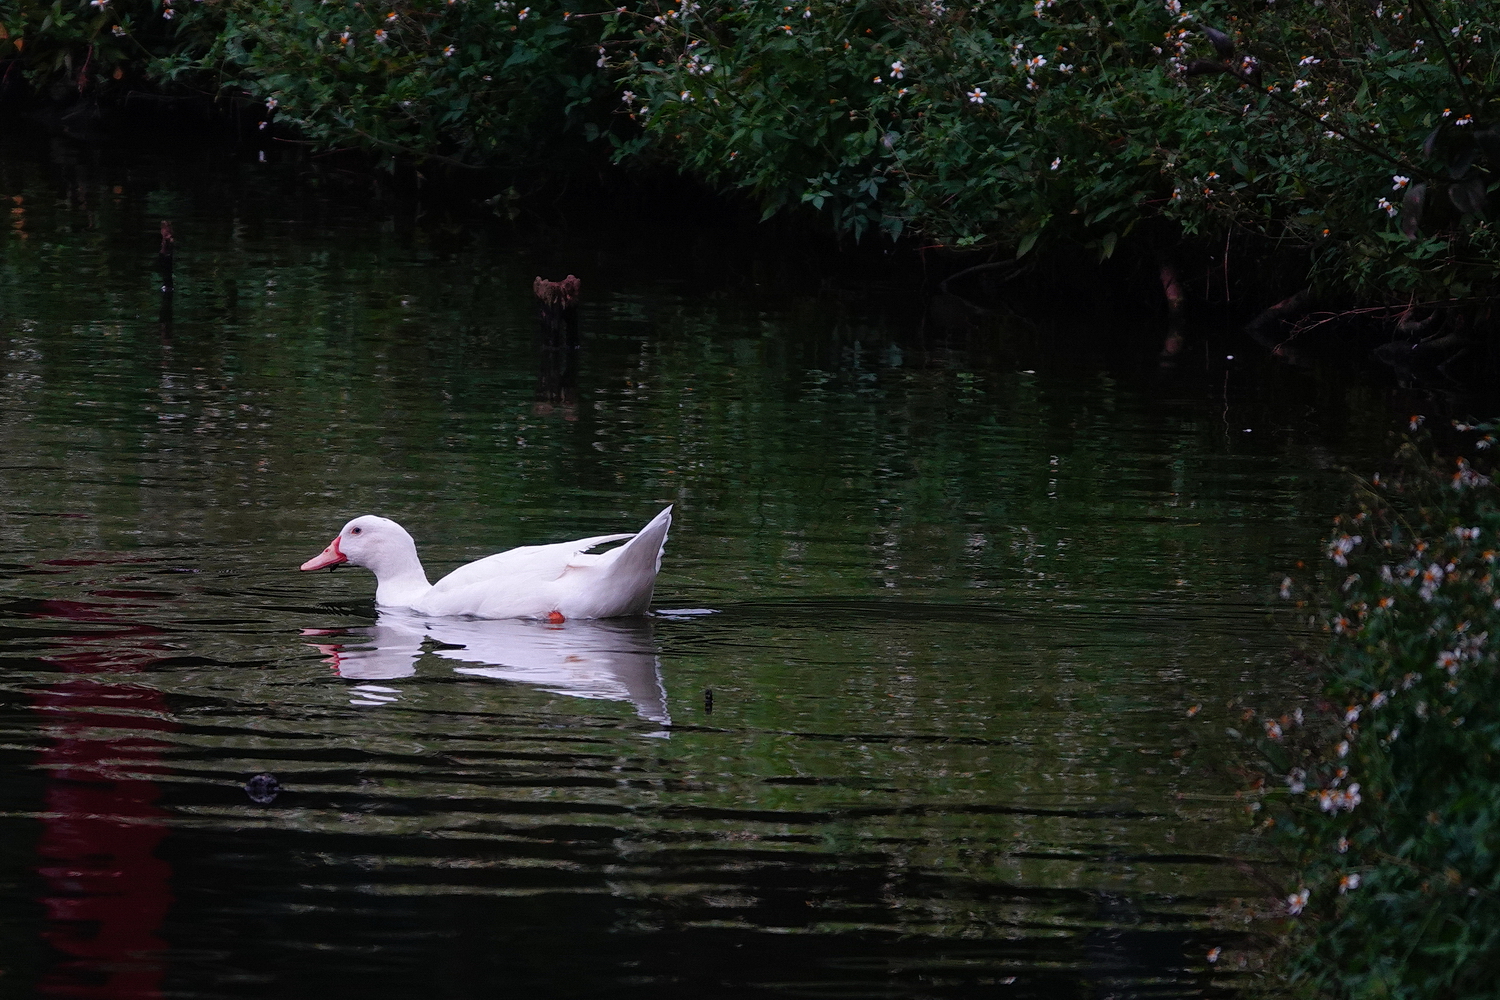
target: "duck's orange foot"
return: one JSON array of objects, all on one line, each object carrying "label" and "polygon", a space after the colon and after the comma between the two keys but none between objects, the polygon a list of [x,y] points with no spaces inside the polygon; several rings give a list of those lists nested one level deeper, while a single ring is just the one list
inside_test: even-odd
[{"label": "duck's orange foot", "polygon": [[546,615],[546,620],[552,624],[560,624],[565,622],[565,617],[559,610],[553,610]]}]

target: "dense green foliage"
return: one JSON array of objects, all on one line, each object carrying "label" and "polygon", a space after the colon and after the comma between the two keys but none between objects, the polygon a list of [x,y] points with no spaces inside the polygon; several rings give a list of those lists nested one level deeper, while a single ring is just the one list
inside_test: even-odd
[{"label": "dense green foliage", "polygon": [[120,88],[139,74],[170,88],[245,95],[264,102],[274,135],[313,141],[320,148],[352,148],[420,160],[434,158],[476,167],[523,167],[542,162],[558,148],[578,145],[598,127],[587,128],[583,111],[606,88],[596,46],[587,45],[600,32],[600,17],[566,13],[559,4],[422,0],[381,5],[265,0],[84,0],[46,5],[12,0],[12,11],[0,4],[11,45],[25,55],[29,75],[38,82],[65,80],[80,90]]},{"label": "dense green foliage", "polygon": [[[641,57],[623,66],[648,136],[707,178],[757,191],[769,210],[800,200],[831,212],[846,229],[913,229],[960,246],[997,240],[1024,255],[1035,243],[1081,243],[1106,256],[1143,219],[1165,215],[1189,234],[1247,230],[1308,246],[1324,275],[1374,292],[1419,290],[1424,295],[1464,294],[1493,268],[1494,241],[1483,220],[1483,182],[1447,199],[1448,182],[1475,177],[1473,133],[1485,137],[1484,154],[1500,137],[1482,118],[1495,81],[1491,3],[1431,4],[1432,9],[1361,2],[1207,3],[1188,10],[1174,0],[1106,4],[1065,0],[949,7],[933,0],[814,0],[799,5],[716,3],[636,32]],[[1408,190],[1428,179],[1426,212],[1404,236],[1392,215]],[[1207,38],[1213,24],[1228,30],[1219,51]],[[1422,147],[1435,128],[1442,134],[1430,157]]]},{"label": "dense green foliage", "polygon": [[[1276,819],[1281,842],[1291,848],[1296,874],[1284,906],[1292,919],[1297,976],[1333,995],[1357,997],[1493,997],[1500,970],[1500,675],[1490,634],[1500,634],[1500,601],[1494,577],[1500,542],[1500,491],[1463,457],[1435,460],[1410,442],[1401,453],[1399,471],[1362,487],[1357,511],[1342,518],[1327,549],[1335,571],[1329,587],[1329,677],[1324,708],[1262,720],[1264,745],[1288,796]],[[1458,426],[1466,444],[1480,455],[1496,442],[1489,429]]]},{"label": "dense green foliage", "polygon": [[1165,219],[1186,234],[1256,233],[1306,250],[1322,284],[1351,286],[1367,296],[1464,297],[1490,284],[1497,251],[1487,214],[1487,190],[1500,148],[1500,120],[1493,119],[1497,3],[1422,0],[1412,5],[1361,0],[1213,0],[1187,9],[1177,0],[1045,0],[948,6],[939,0],[727,0],[679,5],[654,0],[574,11],[554,0],[406,0],[382,5],[304,0],[4,0],[0,57],[19,55],[32,79],[87,88],[129,85],[143,75],[163,84],[245,93],[267,103],[278,123],[319,144],[487,166],[535,165],[543,152],[608,139],[618,160],[664,162],[722,188],[748,190],[772,213],[806,205],[851,235],[912,233],[955,247],[998,245],[1023,257],[1035,247],[1086,246],[1103,258],[1146,219]]}]

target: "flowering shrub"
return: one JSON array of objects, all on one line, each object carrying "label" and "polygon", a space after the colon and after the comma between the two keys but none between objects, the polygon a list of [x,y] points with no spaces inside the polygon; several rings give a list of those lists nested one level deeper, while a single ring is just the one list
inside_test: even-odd
[{"label": "flowering shrub", "polygon": [[479,166],[576,165],[587,141],[608,138],[618,161],[652,160],[759,198],[767,214],[806,207],[849,234],[914,234],[949,247],[996,247],[1023,257],[1036,248],[1086,247],[1103,259],[1145,223],[1169,235],[1250,232],[1305,251],[1316,281],[1374,298],[1443,302],[1492,288],[1500,249],[1489,221],[1488,182],[1500,165],[1500,118],[1492,117],[1500,0],[1210,0],[1186,6],[1182,0],[630,0],[621,7],[553,0],[328,0],[11,0],[0,8],[0,60],[18,58],[35,81],[85,88],[146,76],[161,84],[242,91],[265,103],[276,121],[317,144]]},{"label": "flowering shrub", "polygon": [[1102,3],[1073,0],[962,4],[925,0],[805,0],[791,4],[750,0],[686,1],[620,23],[629,41],[610,55],[626,82],[621,104],[661,151],[711,182],[755,191],[769,213],[800,202],[822,211],[851,233],[916,231],[956,247],[997,242],[1023,256],[1037,245],[1083,244],[1105,257],[1143,220],[1168,219],[1187,234],[1247,230],[1306,247],[1321,278],[1373,293],[1463,294],[1492,271],[1496,245],[1485,219],[1484,179],[1474,163],[1500,152],[1500,131],[1482,115],[1495,81],[1493,0],[1427,0],[1412,6],[1368,0],[1284,0],[1278,3],[1160,0]]},{"label": "flowering shrub", "polygon": [[[92,78],[79,78],[78,87],[107,85],[111,65],[134,56],[144,73],[162,85],[236,90],[264,102],[271,128],[327,148],[354,148],[415,159],[435,158],[473,166],[510,166],[543,162],[554,147],[582,144],[585,132],[582,110],[607,90],[598,56],[599,14],[576,14],[554,0],[398,0],[378,5],[343,0],[56,0],[49,6],[21,0],[18,17],[3,15],[13,48],[21,48],[33,79],[55,79],[62,58],[71,65],[93,64]],[[45,40],[58,55],[48,60],[35,59],[27,40]],[[59,16],[73,26],[62,32]]]},{"label": "flowering shrub", "polygon": [[217,28],[197,17],[199,0],[54,0],[49,4],[32,0],[13,0],[0,6],[0,60],[13,60],[29,79],[43,87],[60,86],[80,94],[102,88],[109,90],[140,84],[145,60],[184,50],[202,51],[212,42]]},{"label": "flowering shrub", "polygon": [[[1286,796],[1275,820],[1282,844],[1290,848],[1295,874],[1284,903],[1297,956],[1294,973],[1333,995],[1364,997],[1491,997],[1500,978],[1500,669],[1490,635],[1500,635],[1500,599],[1494,577],[1500,538],[1500,490],[1464,456],[1434,464],[1416,444],[1406,444],[1397,475],[1376,478],[1362,488],[1357,512],[1341,518],[1327,551],[1333,573],[1327,620],[1329,677],[1322,711],[1262,719],[1262,743]],[[1457,425],[1471,453],[1483,457],[1494,442],[1493,428]]]}]

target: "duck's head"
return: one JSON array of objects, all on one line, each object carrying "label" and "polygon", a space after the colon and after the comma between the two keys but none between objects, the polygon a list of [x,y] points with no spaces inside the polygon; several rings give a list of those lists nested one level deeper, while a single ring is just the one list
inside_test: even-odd
[{"label": "duck's head", "polygon": [[380,575],[381,566],[410,560],[415,554],[415,544],[410,534],[395,521],[375,515],[363,515],[350,520],[323,552],[301,565],[300,570],[307,571],[336,566],[344,563],[368,568]]}]

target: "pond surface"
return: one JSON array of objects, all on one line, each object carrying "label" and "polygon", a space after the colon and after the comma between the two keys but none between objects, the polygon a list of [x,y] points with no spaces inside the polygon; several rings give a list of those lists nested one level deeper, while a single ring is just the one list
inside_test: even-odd
[{"label": "pond surface", "polygon": [[[1289,687],[1287,622],[1267,616],[1284,568],[1316,551],[1345,485],[1335,466],[1373,463],[1391,423],[1379,393],[1277,366],[1227,338],[1172,369],[1159,368],[1131,315],[1114,330],[1067,331],[1017,319],[944,341],[895,292],[789,290],[729,233],[459,225],[307,198],[241,167],[100,161],[57,149],[52,160],[0,157],[0,195],[10,210],[0,257],[0,963],[7,995],[94,997],[388,996],[1197,997],[1236,991],[1244,974],[1204,961],[1209,947],[1234,943],[1210,918],[1226,901],[1264,891],[1235,861],[1260,856],[1231,776],[1243,750],[1223,733],[1234,697],[1272,697]],[[635,529],[670,503],[677,513],[650,618],[592,623],[431,621],[375,611],[368,573],[297,573],[353,514],[378,511],[406,524],[434,572],[516,544]],[[530,281],[573,271],[585,282],[575,373],[539,347]],[[173,323],[162,325],[153,267],[159,219],[172,218],[178,245]]]}]

